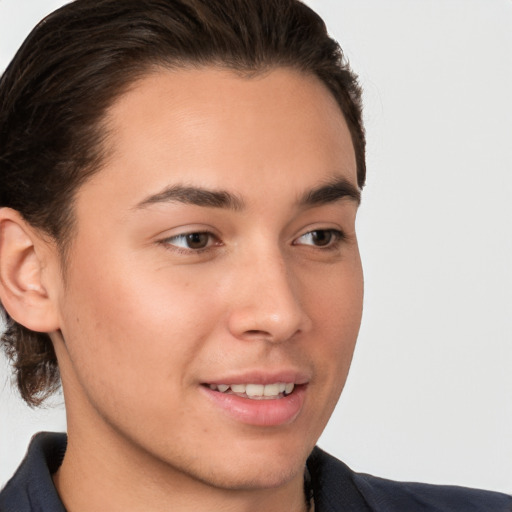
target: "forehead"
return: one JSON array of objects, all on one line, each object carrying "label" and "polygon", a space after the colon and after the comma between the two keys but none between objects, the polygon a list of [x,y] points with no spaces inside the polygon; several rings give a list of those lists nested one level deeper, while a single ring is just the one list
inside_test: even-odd
[{"label": "forehead", "polygon": [[[104,167],[91,181],[102,180],[105,187],[110,180],[118,195],[123,190],[148,195],[174,181],[187,184],[234,190],[242,194],[261,189],[262,182],[269,189],[282,186],[283,180],[297,185],[297,192],[314,185],[314,181],[328,181],[341,175],[356,184],[356,168],[354,152],[349,131],[337,102],[320,80],[292,69],[280,68],[248,77],[220,68],[199,68],[201,69],[158,70],[137,81],[113,105],[106,115],[107,139],[107,156]],[[141,199],[133,196],[134,203]]]}]

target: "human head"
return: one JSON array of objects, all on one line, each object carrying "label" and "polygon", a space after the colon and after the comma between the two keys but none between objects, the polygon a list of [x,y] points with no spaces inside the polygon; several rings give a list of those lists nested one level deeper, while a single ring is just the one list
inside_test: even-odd
[{"label": "human head", "polygon": [[[53,13],[40,23],[29,36],[5,72],[0,83],[0,206],[16,209],[30,225],[46,234],[59,245],[65,265],[66,251],[74,232],[73,197],[80,186],[101,167],[108,132],[102,124],[105,112],[131,84],[157,66],[172,69],[212,65],[236,71],[244,75],[255,75],[277,67],[290,67],[318,77],[330,90],[340,107],[349,127],[356,156],[359,187],[365,182],[364,134],[361,117],[360,90],[337,44],[327,35],[324,23],[312,10],[296,0],[218,0],[214,2],[202,0],[78,0]],[[21,394],[30,405],[37,405],[59,385],[59,374],[55,355],[48,334],[32,332],[16,322],[6,313],[6,330],[2,337],[4,348],[13,361]]]}]

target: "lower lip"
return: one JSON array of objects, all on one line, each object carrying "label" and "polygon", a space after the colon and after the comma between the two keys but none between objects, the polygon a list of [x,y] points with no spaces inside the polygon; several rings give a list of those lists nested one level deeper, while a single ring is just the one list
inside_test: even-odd
[{"label": "lower lip", "polygon": [[306,385],[295,386],[294,390],[290,395],[277,399],[273,399],[255,400],[212,390],[205,386],[201,386],[202,391],[219,407],[230,416],[237,421],[250,425],[267,427],[283,425],[291,423],[299,414],[303,406],[306,388]]}]

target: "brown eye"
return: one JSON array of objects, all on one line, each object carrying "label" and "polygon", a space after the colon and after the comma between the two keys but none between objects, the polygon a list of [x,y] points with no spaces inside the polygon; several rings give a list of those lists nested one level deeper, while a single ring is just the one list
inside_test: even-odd
[{"label": "brown eye", "polygon": [[334,237],[333,232],[329,230],[318,230],[311,232],[311,239],[314,245],[319,246],[325,246],[330,244]]},{"label": "brown eye", "polygon": [[211,236],[207,233],[190,233],[185,236],[186,240],[186,245],[191,249],[202,249],[207,247]]},{"label": "brown eye", "polygon": [[344,234],[341,231],[333,229],[322,229],[318,230],[314,230],[306,233],[297,239],[294,243],[296,245],[307,245],[321,248],[322,247],[330,248],[331,247],[335,247],[339,241],[340,241],[344,238]]},{"label": "brown eye", "polygon": [[162,241],[165,245],[171,246],[179,250],[190,251],[199,251],[203,249],[206,249],[215,244],[217,240],[214,235],[208,232],[191,232],[170,237]]}]

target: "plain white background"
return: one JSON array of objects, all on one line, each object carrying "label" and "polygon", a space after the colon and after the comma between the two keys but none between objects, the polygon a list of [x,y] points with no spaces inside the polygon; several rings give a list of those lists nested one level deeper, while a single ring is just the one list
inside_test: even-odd
[{"label": "plain white background", "polygon": [[[512,492],[512,98],[512,2],[508,0],[311,0],[307,1],[324,17],[332,35],[340,42],[365,89],[365,115],[368,139],[368,180],[358,221],[366,284],[365,309],[360,338],[349,380],[333,417],[319,444],[356,469],[390,478],[465,485]],[[66,429],[62,405],[33,412],[23,405],[10,385],[9,371],[0,358],[0,486],[5,483],[21,459],[34,431]],[[64,3],[60,0],[0,0],[0,69],[5,66],[32,26],[46,13]]]}]

